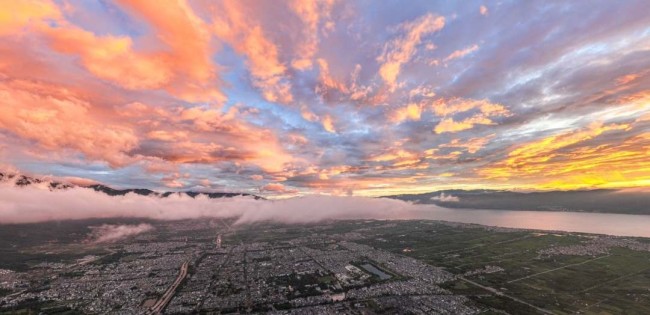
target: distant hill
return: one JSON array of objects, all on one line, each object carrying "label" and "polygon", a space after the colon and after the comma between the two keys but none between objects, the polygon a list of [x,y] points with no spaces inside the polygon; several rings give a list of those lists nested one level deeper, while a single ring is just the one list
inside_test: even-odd
[{"label": "distant hill", "polygon": [[595,190],[554,191],[534,192],[518,192],[498,190],[445,190],[419,194],[408,194],[388,196],[383,197],[413,202],[419,204],[433,204],[449,208],[482,209],[525,210],[532,210],[594,212],[631,214],[650,214],[650,193],[631,190],[599,189]]},{"label": "distant hill", "polygon": [[19,187],[31,185],[36,185],[51,190],[68,189],[76,187],[91,189],[112,196],[122,196],[131,193],[146,196],[152,196],[167,197],[174,194],[184,194],[193,198],[199,195],[204,195],[211,199],[220,198],[227,198],[239,196],[250,196],[256,199],[264,199],[255,195],[243,193],[215,192],[199,192],[195,191],[167,192],[158,192],[148,189],[137,188],[135,189],[115,189],[105,185],[100,184],[96,184],[85,186],[75,185],[68,183],[64,183],[48,179],[32,177],[20,174],[6,173],[0,172],[0,182],[11,183]]},{"label": "distant hill", "polygon": [[104,193],[111,196],[122,196],[128,193],[134,193],[139,195],[148,196],[155,195],[153,196],[167,197],[174,194],[184,194],[189,196],[193,198],[199,195],[204,195],[212,199],[219,198],[226,198],[240,196],[251,196],[257,199],[262,199],[262,197],[250,194],[242,193],[214,192],[199,192],[193,191],[171,192],[158,192],[147,189],[138,188],[134,189],[115,189],[104,185],[98,184],[86,186],[86,188],[94,189],[96,191]]},{"label": "distant hill", "polygon": [[0,182],[11,183],[19,187],[31,185],[37,185],[43,187],[49,188],[50,190],[65,189],[71,188],[76,186],[71,184],[63,183],[46,179],[42,179],[23,175],[10,173],[4,173],[0,172]]}]

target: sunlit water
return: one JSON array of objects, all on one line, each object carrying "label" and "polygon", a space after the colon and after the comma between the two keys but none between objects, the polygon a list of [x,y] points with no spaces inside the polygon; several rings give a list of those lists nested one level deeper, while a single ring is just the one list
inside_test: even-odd
[{"label": "sunlit water", "polygon": [[618,214],[574,212],[530,211],[449,209],[441,208],[434,208],[426,210],[418,211],[413,219],[426,219],[478,224],[492,226],[514,228],[548,230],[603,234],[623,236],[650,237],[650,215],[636,215]]}]

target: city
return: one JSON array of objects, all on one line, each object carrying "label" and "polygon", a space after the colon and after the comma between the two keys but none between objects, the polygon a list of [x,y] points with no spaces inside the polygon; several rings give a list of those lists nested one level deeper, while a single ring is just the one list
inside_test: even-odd
[{"label": "city", "polygon": [[[109,243],[94,244],[86,242],[84,249],[76,248],[78,259],[71,254],[69,260],[55,261],[47,259],[20,272],[3,269],[0,276],[3,295],[0,299],[0,313],[25,312],[36,309],[44,313],[186,314],[191,313],[350,314],[387,313],[429,314],[475,314],[501,310],[517,313],[526,310],[549,314],[562,313],[553,308],[510,291],[506,287],[517,285],[578,266],[620,255],[617,251],[627,250],[640,260],[627,266],[626,275],[611,278],[611,285],[632,275],[650,277],[650,240],[564,233],[555,234],[434,221],[347,221],[295,226],[264,223],[248,226],[232,226],[232,220],[214,220],[193,220],[153,223],[156,229]],[[530,247],[522,251],[541,264],[559,264],[561,266],[538,272],[530,269],[520,276],[511,263],[494,258],[513,254],[492,255],[488,263],[476,263],[478,255],[489,253],[487,248],[505,248],[509,244]],[[450,248],[431,255],[419,247],[425,240],[416,233],[411,236],[401,234],[406,228],[433,237],[454,237],[459,245],[442,245]],[[627,297],[637,301],[632,310],[649,309],[650,286],[645,281],[645,289]],[[52,244],[45,246],[54,251],[70,251],[74,244]],[[506,299],[510,304],[504,306],[485,302],[485,298]],[[480,243],[468,247],[466,242],[474,242],[473,233],[480,233]],[[462,258],[466,255],[474,263],[462,264]],[[503,286],[495,286],[490,277],[503,282]],[[602,301],[589,307],[607,306],[607,301]],[[578,283],[584,275],[573,275]],[[106,254],[86,254],[98,250]],[[642,270],[631,270],[641,263]],[[428,241],[426,248],[436,244]],[[558,304],[564,310],[568,305]]]}]

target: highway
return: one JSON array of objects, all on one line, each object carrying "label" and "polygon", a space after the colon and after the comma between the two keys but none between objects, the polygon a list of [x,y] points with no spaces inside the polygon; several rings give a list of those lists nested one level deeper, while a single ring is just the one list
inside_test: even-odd
[{"label": "highway", "polygon": [[180,272],[175,281],[146,313],[146,314],[150,315],[155,314],[161,314],[164,309],[168,304],[171,300],[175,293],[178,287],[181,283],[186,277],[188,273],[189,261],[185,261],[180,268]]}]

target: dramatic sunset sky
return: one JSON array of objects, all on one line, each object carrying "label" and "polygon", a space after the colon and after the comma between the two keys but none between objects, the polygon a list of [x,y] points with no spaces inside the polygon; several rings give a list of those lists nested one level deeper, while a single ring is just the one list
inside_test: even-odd
[{"label": "dramatic sunset sky", "polygon": [[247,192],[271,197],[318,193],[371,196],[452,188],[489,188],[530,190],[638,187],[650,187],[650,11],[649,1],[311,1],[166,1],[14,0],[0,2],[0,164],[4,170],[82,181],[95,181],[122,188],[138,187],[159,190],[202,190]]}]

